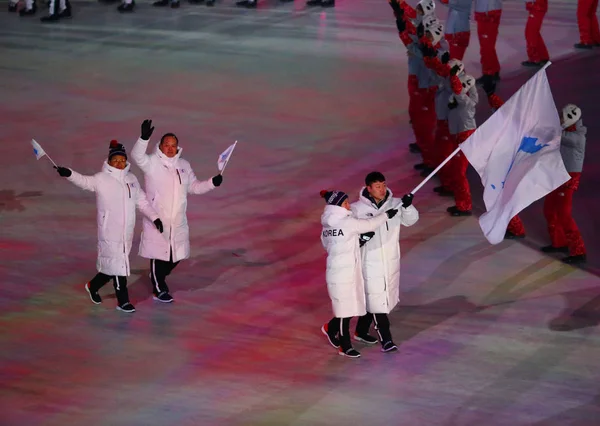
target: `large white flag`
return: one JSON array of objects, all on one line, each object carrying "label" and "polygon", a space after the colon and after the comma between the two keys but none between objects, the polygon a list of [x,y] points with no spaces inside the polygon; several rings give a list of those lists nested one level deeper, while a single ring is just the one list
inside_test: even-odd
[{"label": "large white flag", "polygon": [[479,223],[488,241],[493,244],[498,244],[503,240],[509,221],[517,214],[532,203],[546,195],[570,179],[560,155],[560,144],[562,129],[545,70],[541,69],[500,108],[466,141],[459,146],[481,178],[484,189],[484,200],[487,212],[480,217]]},{"label": "large white flag", "polygon": [[236,140],[235,143],[231,145],[219,156],[217,165],[220,172],[223,172],[236,146],[237,142]]}]

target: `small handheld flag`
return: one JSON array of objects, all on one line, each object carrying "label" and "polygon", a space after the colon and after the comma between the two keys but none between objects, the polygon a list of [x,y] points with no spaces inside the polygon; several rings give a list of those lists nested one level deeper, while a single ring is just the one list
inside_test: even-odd
[{"label": "small handheld flag", "polygon": [[219,156],[217,165],[220,172],[223,173],[226,167],[228,162],[231,157],[234,150],[237,144],[236,140],[235,143],[230,146]]},{"label": "small handheld flag", "polygon": [[59,167],[54,162],[47,154],[43,149],[39,143],[34,139],[33,140],[32,138],[31,143],[33,147],[34,156],[35,155],[37,160],[45,156],[50,160],[55,167]]}]

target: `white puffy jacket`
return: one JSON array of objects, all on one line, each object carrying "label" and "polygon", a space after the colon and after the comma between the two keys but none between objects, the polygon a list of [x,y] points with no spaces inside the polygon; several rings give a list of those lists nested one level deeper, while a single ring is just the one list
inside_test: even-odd
[{"label": "white puffy jacket", "polygon": [[67,179],[82,189],[95,192],[97,200],[98,246],[97,271],[112,276],[130,276],[129,254],[131,249],[136,217],[136,206],[152,222],[160,217],[150,205],[135,175],[129,173],[130,166],[129,162],[124,170],[120,170],[111,166],[105,161],[102,171],[92,176],[84,176],[72,170],[72,174]]},{"label": "white puffy jacket", "polygon": [[146,193],[152,206],[159,214],[164,226],[164,231],[162,235],[149,220],[144,220],[140,246],[139,255],[146,258],[169,261],[172,248],[173,263],[188,258],[190,254],[189,229],[186,214],[188,193],[197,194],[203,194],[215,188],[212,182],[212,178],[205,181],[198,181],[189,163],[181,158],[182,148],[178,149],[176,156],[169,158],[162,153],[157,143],[153,154],[147,156],[146,152],[149,141],[138,139],[131,152],[132,159],[144,172]]},{"label": "white puffy jacket", "polygon": [[[401,225],[411,226],[419,220],[419,214],[416,208],[412,205],[406,208],[400,207],[398,214],[377,229],[373,238],[367,242],[361,249],[362,257],[362,267],[366,293],[366,308],[369,313],[390,313],[399,301],[400,289],[400,261],[401,255],[399,242]],[[401,203],[401,199],[393,198],[392,192],[388,189],[387,197],[379,208],[368,197],[368,193],[364,187],[359,196],[359,200],[351,205],[354,215],[359,219],[384,216],[386,210],[397,207]]]},{"label": "white puffy jacket", "polygon": [[343,318],[366,315],[365,291],[361,268],[359,241],[359,234],[373,231],[387,220],[386,214],[367,220],[359,220],[353,217],[351,211],[339,206],[327,205],[321,217],[322,230],[321,241],[328,254],[327,258],[326,279],[328,291],[332,304],[334,317]]}]

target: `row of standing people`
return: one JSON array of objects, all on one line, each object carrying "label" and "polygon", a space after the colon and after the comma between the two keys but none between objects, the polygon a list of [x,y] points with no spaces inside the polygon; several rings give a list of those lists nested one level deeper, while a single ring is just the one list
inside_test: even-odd
[{"label": "row of standing people", "polygon": [[[43,22],[56,22],[62,19],[72,18],[72,8],[69,0],[48,0],[49,14],[39,19]],[[23,4],[19,11],[19,0],[9,0],[8,12],[18,12],[21,17],[29,17],[35,15],[38,7],[37,0],[23,0]],[[103,0],[104,3],[120,2],[117,11],[123,13],[129,13],[134,11],[136,5],[135,0]],[[308,0],[305,4],[309,7],[315,7],[330,8],[335,6],[335,0]],[[181,4],[179,0],[156,0],[151,5],[155,7],[169,7],[173,9],[179,8]],[[240,0],[235,3],[237,7],[252,9],[257,8],[258,0]],[[203,4],[209,7],[215,6],[215,0],[188,0],[190,4],[196,5]],[[278,0],[282,3],[289,3],[295,0]]]},{"label": "row of standing people", "polygon": [[134,312],[135,308],[130,301],[127,286],[127,277],[131,274],[129,256],[132,246],[137,207],[144,216],[139,255],[150,260],[150,279],[154,300],[165,303],[173,302],[166,279],[180,262],[190,256],[189,228],[186,215],[188,194],[204,194],[221,185],[223,179],[221,173],[203,181],[198,180],[188,161],[181,158],[182,151],[175,133],[165,133],[150,154],[146,153],[150,138],[154,130],[151,120],[145,120],[141,127],[141,135],[134,146],[131,155],[144,174],[145,192],[141,187],[136,177],[130,171],[130,165],[125,147],[114,140],[110,142],[108,158],[104,161],[101,172],[87,177],[67,167],[57,167],[58,173],[80,188],[95,193],[97,202],[98,250],[96,266],[98,273],[84,286],[94,304],[103,303],[98,291],[112,279],[117,300],[117,309],[126,312]]},{"label": "row of standing people", "polygon": [[[413,197],[411,193],[398,200],[387,187],[383,174],[373,171],[366,178],[357,202],[350,204],[346,193],[339,191],[320,191],[327,204],[321,217],[322,230],[321,241],[327,253],[326,281],[334,317],[320,329],[340,355],[358,359],[361,355],[353,346],[352,339],[370,345],[380,342],[382,352],[394,352],[398,349],[392,337],[388,315],[400,300],[400,226],[413,226],[419,219],[418,210],[412,205]],[[409,111],[417,139],[431,143],[422,149],[424,161],[431,170],[439,164],[476,130],[475,108],[479,100],[474,78],[465,73],[464,64],[442,47],[444,29],[433,14],[435,6],[432,1],[422,0],[414,10],[403,2],[391,1],[400,38],[407,47],[409,56],[409,91],[411,95]],[[545,253],[568,251],[567,264],[585,261],[585,246],[571,214],[573,192],[578,188],[584,158],[586,129],[581,120],[581,110],[574,105],[568,105],[562,110],[561,121],[564,129],[561,141],[561,155],[571,179],[546,197],[544,211],[552,244],[541,248]],[[442,185],[434,189],[442,195],[454,195],[456,204],[447,210],[453,216],[471,215],[471,197],[466,172],[469,162],[460,152],[440,172]],[[496,93],[497,78],[489,73],[480,80],[492,109],[502,108],[503,101]],[[526,229],[516,215],[508,225],[506,238],[524,237]],[[358,317],[354,333],[350,333],[350,319]],[[368,334],[373,323],[378,337]]]},{"label": "row of standing people", "polygon": [[[424,168],[423,175],[429,174],[477,129],[475,114],[479,98],[475,78],[467,73],[461,60],[452,57],[452,49],[444,47],[444,26],[435,16],[435,6],[431,0],[422,0],[414,9],[403,0],[398,1],[392,0],[390,4],[394,12],[399,36],[409,53],[408,68],[409,114],[417,142],[424,162],[414,167]],[[568,263],[580,263],[586,260],[585,246],[571,214],[571,196],[558,196],[554,194],[565,194],[565,189],[574,190],[578,188],[583,162],[587,130],[581,119],[582,112],[576,105],[568,104],[562,110],[561,119],[563,126],[561,153],[566,167],[573,179],[547,197],[545,210],[553,247],[544,247],[543,251],[564,251],[567,246],[569,254],[564,260]],[[472,214],[472,199],[467,176],[468,160],[460,151],[439,172],[441,185],[433,189],[441,196],[454,196],[455,204],[446,210],[453,216],[468,216]],[[481,82],[491,107],[497,109],[501,107],[502,101],[496,94],[496,79],[493,74],[483,75]],[[524,226],[518,215],[510,221],[505,238],[522,238],[526,235]],[[557,235],[565,235],[561,239]]]}]

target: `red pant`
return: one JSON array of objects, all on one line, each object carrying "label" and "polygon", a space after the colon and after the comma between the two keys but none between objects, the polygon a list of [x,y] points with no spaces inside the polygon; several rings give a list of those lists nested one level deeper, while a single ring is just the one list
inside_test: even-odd
[{"label": "red pant", "polygon": [[409,102],[409,115],[417,144],[421,150],[423,161],[427,167],[431,168],[435,167],[435,147],[434,132],[436,120],[435,105],[435,88],[425,89],[418,88],[418,81],[416,76],[410,75],[408,80]]},{"label": "red pant", "polygon": [[533,62],[538,62],[546,60],[549,60],[549,54],[541,34],[541,29],[546,11],[544,10],[540,11],[531,9],[528,13],[529,15],[525,30],[525,34],[528,59]]},{"label": "red pant", "polygon": [[[448,120],[437,120],[435,134],[435,163],[436,167],[451,154],[455,148],[454,143],[454,137],[449,134]],[[443,187],[450,190],[452,189],[452,184],[451,175],[449,171],[449,162],[440,170],[438,175]]]},{"label": "red pant", "polygon": [[578,0],[577,16],[580,35],[580,42],[583,44],[593,44],[600,43],[600,33],[598,21],[596,14],[596,9],[597,11],[599,0]]},{"label": "red pant", "polygon": [[480,47],[480,51],[482,70],[483,75],[493,75],[500,72],[500,66],[496,51],[496,44],[499,28],[502,10],[495,10],[487,13],[475,13],[475,17],[477,24],[477,30]]},{"label": "red pant", "polygon": [[[451,180],[452,186],[451,188],[454,193],[456,207],[462,211],[470,211],[472,208],[472,203],[470,189],[466,174],[469,163],[465,155],[460,151],[448,162],[449,168],[448,174]],[[455,138],[454,149],[461,143],[465,141],[476,129],[460,132]]]},{"label": "red pant", "polygon": [[570,256],[584,255],[586,252],[582,237],[572,216],[572,202],[573,194],[576,188],[572,183],[575,178],[578,182],[579,176],[575,176],[568,182],[547,195],[544,201],[544,215],[546,219],[551,240],[553,247],[568,247]]},{"label": "red pant", "polygon": [[523,224],[521,220],[518,215],[515,215],[508,224],[507,231],[517,236],[524,236],[525,234],[525,229]]},{"label": "red pant", "polygon": [[445,37],[448,43],[449,47],[449,53],[451,58],[460,60],[462,61],[470,41],[470,31],[469,31],[452,34],[445,34]]}]

